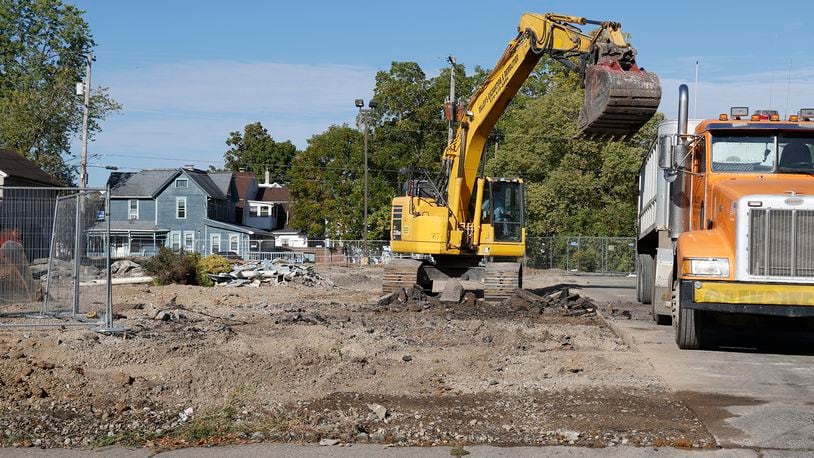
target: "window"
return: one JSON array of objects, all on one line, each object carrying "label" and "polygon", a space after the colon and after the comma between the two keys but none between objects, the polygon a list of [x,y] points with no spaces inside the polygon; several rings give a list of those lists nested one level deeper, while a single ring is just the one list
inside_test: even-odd
[{"label": "window", "polygon": [[239,236],[234,234],[229,236],[229,250],[230,252],[239,253]]},{"label": "window", "polygon": [[184,250],[187,251],[194,251],[195,248],[194,243],[194,231],[184,231],[183,236],[184,236],[183,241],[184,239]]},{"label": "window", "polygon": [[219,234],[211,234],[210,237],[210,254],[214,254],[220,252],[221,250],[220,243],[221,245],[221,235]]},{"label": "window", "polygon": [[272,205],[250,204],[250,213],[249,213],[251,217],[268,217],[272,215]]},{"label": "window", "polygon": [[186,197],[176,197],[176,219],[186,219],[187,211],[187,201]]},{"label": "window", "polygon": [[498,241],[518,241],[522,238],[523,216],[523,205],[522,184],[517,182],[501,181],[489,182],[491,190],[490,193],[491,221],[494,231],[494,239]]},{"label": "window", "polygon": [[130,199],[128,206],[128,220],[137,220],[139,217],[139,202],[135,199]]},{"label": "window", "polygon": [[695,150],[696,157],[697,163],[697,169],[698,173],[706,173],[706,143],[703,139],[699,141],[698,145]]},{"label": "window", "polygon": [[179,232],[172,232],[170,235],[170,248],[173,250],[177,251],[181,250],[181,233]]},{"label": "window", "polygon": [[712,170],[716,172],[769,172],[774,169],[777,149],[776,137],[767,135],[756,135],[730,136],[718,135],[713,137],[712,146]]},{"label": "window", "polygon": [[188,179],[184,178],[180,178],[175,180],[175,187],[178,188],[188,188]]}]

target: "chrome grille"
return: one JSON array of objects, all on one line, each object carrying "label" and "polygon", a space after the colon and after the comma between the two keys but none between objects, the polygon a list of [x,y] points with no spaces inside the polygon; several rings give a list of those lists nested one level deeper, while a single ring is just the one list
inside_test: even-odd
[{"label": "chrome grille", "polygon": [[749,274],[759,276],[794,277],[814,277],[814,210],[766,209],[750,209]]}]

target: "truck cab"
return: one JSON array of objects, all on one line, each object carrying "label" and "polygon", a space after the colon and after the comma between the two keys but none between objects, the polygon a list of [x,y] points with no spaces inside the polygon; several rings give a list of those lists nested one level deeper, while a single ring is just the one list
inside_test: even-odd
[{"label": "truck cab", "polygon": [[[710,312],[795,317],[814,316],[814,156],[814,110],[805,109],[784,119],[771,110],[756,110],[750,116],[746,107],[736,107],[715,119],[689,122],[686,118],[665,126],[664,131],[676,125],[674,134],[662,131],[642,170],[640,182],[638,257],[639,263],[639,298],[644,301],[646,292],[652,304],[654,317],[661,323],[672,321],[680,348],[695,349],[703,347],[704,323]],[[661,218],[653,225],[648,212]]]}]

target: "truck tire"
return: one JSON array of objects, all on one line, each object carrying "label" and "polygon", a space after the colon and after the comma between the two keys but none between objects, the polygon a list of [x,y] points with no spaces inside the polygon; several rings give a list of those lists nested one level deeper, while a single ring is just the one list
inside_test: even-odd
[{"label": "truck tire", "polygon": [[654,268],[654,260],[650,255],[644,254],[638,254],[639,267],[640,267],[637,281],[640,282],[639,295],[639,301],[643,304],[651,304],[652,300],[654,285],[654,277],[655,273]]},{"label": "truck tire", "polygon": [[680,294],[680,281],[675,283],[673,290],[673,325],[675,332],[676,343],[680,349],[695,350],[703,349],[703,343],[702,339],[703,331],[703,311],[685,308],[681,305]]}]

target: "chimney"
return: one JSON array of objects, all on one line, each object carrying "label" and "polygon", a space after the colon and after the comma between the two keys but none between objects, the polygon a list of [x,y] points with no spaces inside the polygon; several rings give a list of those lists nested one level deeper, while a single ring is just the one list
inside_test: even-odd
[{"label": "chimney", "polygon": [[270,185],[270,174],[268,169],[266,169],[265,172],[265,181],[264,186],[267,187]]}]

